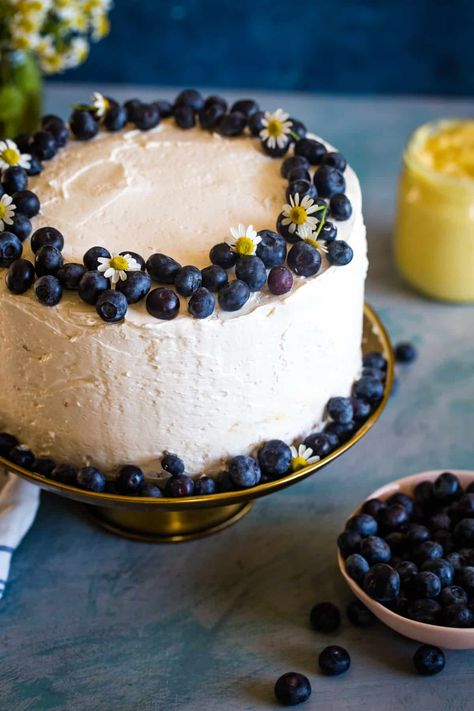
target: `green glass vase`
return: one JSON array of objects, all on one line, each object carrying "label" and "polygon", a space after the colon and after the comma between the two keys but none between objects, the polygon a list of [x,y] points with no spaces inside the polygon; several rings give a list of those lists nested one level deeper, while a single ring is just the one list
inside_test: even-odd
[{"label": "green glass vase", "polygon": [[23,52],[7,52],[0,50],[0,138],[11,138],[20,133],[34,131],[37,127],[40,120],[43,88],[42,76],[35,59],[33,55]]}]

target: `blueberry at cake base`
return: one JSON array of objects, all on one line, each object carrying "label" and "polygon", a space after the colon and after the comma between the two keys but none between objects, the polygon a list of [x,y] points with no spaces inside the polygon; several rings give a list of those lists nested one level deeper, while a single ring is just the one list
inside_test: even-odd
[{"label": "blueberry at cake base", "polygon": [[[0,357],[5,381],[0,394],[0,429],[17,437],[13,461],[33,469],[33,461],[46,458],[85,473],[78,478],[80,487],[104,491],[103,481],[130,464],[144,473],[144,482],[166,469],[162,464],[165,452],[178,453],[189,476],[226,474],[235,458],[245,458],[245,466],[235,463],[234,486],[252,486],[269,477],[293,471],[328,453],[351,436],[382,399],[385,364],[362,373],[362,324],[367,257],[359,181],[342,156],[281,111],[266,115],[252,102],[243,102],[227,111],[215,96],[205,102],[194,92],[183,92],[170,109],[162,102],[147,106],[130,101],[123,107],[97,94],[91,106],[75,109],[68,127],[59,119],[46,116],[39,134],[0,145],[2,176],[0,258],[7,275],[0,285]],[[254,458],[268,441],[279,441],[284,455],[276,471]],[[320,448],[311,436],[325,429],[329,445]],[[212,126],[211,115],[220,115]]]}]

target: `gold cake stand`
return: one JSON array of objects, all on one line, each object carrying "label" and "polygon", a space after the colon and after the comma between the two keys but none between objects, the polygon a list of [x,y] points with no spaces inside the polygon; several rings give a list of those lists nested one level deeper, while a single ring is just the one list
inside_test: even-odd
[{"label": "gold cake stand", "polygon": [[394,360],[391,344],[384,326],[374,310],[367,303],[364,308],[363,352],[379,351],[386,357],[388,365],[384,396],[370,417],[352,437],[326,457],[307,467],[276,480],[265,483],[252,488],[203,496],[176,498],[129,497],[110,493],[95,493],[82,490],[73,486],[53,481],[17,466],[0,457],[0,465],[46,490],[86,504],[88,513],[98,523],[109,531],[136,540],[148,542],[177,542],[190,540],[217,532],[238,521],[250,510],[255,500],[301,481],[333,461],[353,446],[365,435],[378,419],[388,400],[393,382]]}]

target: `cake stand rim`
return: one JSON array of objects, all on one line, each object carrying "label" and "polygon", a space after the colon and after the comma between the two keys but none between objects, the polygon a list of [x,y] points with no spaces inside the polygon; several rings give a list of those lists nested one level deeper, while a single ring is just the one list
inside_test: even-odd
[{"label": "cake stand rim", "polygon": [[[70,485],[48,479],[34,472],[25,469],[0,456],[0,466],[47,491],[90,505],[115,507],[142,510],[181,510],[198,509],[242,503],[274,493],[305,479],[342,455],[358,442],[372,428],[383,412],[391,393],[394,375],[394,355],[390,339],[386,329],[376,311],[365,301],[363,315],[369,322],[371,330],[377,333],[383,353],[387,360],[387,368],[384,395],[374,411],[350,439],[325,457],[307,467],[279,478],[251,488],[202,496],[194,496],[179,498],[161,498],[124,496],[118,494],[89,492]],[[363,340],[368,336],[364,327]]]}]

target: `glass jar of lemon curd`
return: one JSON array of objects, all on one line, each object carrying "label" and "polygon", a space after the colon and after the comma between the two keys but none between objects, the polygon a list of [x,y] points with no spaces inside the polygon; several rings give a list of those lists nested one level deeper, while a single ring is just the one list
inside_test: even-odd
[{"label": "glass jar of lemon curd", "polygon": [[403,159],[403,168],[400,179],[395,236],[395,255],[397,263],[403,275],[409,283],[429,297],[454,302],[474,302],[474,120],[453,119],[429,123],[417,129],[408,142]]}]

